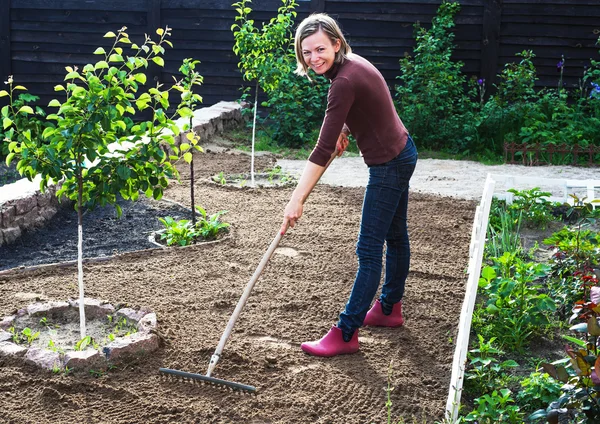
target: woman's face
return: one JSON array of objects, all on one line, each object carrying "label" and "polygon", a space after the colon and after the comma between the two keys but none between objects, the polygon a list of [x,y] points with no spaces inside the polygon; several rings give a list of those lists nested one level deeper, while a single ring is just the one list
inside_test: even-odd
[{"label": "woman's face", "polygon": [[307,66],[313,70],[316,74],[321,75],[328,71],[333,66],[336,53],[340,50],[341,44],[339,38],[334,44],[330,39],[321,29],[319,31],[305,38],[301,43],[303,58]]}]

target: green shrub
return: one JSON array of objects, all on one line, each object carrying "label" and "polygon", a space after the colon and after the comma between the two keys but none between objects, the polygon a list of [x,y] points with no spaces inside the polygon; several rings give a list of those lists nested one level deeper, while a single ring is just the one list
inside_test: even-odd
[{"label": "green shrub", "polygon": [[[327,105],[327,95],[329,84],[325,77],[315,75],[311,75],[312,81],[291,72],[281,77],[278,87],[267,93],[268,99],[261,105],[270,108],[268,123],[272,139],[280,146],[299,148],[316,141],[318,136]],[[289,50],[287,58],[291,65],[295,60],[293,51]]]},{"label": "green shrub", "polygon": [[401,118],[414,138],[421,148],[447,151],[459,153],[469,149],[468,142],[475,137],[475,125],[473,121],[473,103],[465,93],[466,77],[461,73],[462,63],[451,61],[454,36],[451,30],[454,25],[454,17],[461,7],[457,2],[444,1],[440,6],[429,30],[422,28],[418,22],[415,26],[416,38],[416,46],[414,50],[414,57],[406,57],[400,60],[401,74],[398,78],[403,82],[396,87],[396,105]]}]

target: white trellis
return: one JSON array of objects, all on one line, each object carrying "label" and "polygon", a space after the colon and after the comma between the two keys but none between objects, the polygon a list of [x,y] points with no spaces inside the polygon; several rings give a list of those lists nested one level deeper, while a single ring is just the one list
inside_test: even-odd
[{"label": "white trellis", "polygon": [[496,197],[511,203],[514,196],[506,190],[513,188],[520,190],[537,187],[551,193],[549,201],[572,202],[573,200],[569,195],[574,192],[580,198],[585,197],[586,203],[600,198],[600,180],[589,179],[585,180],[549,179],[530,177],[520,177],[488,174],[480,203],[477,207],[472,232],[469,253],[468,279],[459,324],[446,409],[446,421],[452,423],[456,422],[458,416],[468,349],[471,323],[480,275],[491,203],[495,190],[500,190]]}]

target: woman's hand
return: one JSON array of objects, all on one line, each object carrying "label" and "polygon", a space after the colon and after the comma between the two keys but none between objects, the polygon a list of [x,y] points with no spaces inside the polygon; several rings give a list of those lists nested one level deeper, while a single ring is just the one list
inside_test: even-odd
[{"label": "woman's hand", "polygon": [[301,201],[292,198],[285,207],[284,214],[283,222],[280,231],[281,234],[284,235],[289,227],[293,228],[302,215],[303,211],[303,205]]},{"label": "woman's hand", "polygon": [[338,138],[336,145],[337,157],[340,157],[346,149],[349,143],[349,141],[346,133],[342,132]]}]

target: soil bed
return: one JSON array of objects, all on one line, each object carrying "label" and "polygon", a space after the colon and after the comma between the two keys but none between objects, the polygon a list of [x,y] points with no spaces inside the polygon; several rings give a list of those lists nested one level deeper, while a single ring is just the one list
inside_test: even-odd
[{"label": "soil bed", "polygon": [[[240,295],[280,225],[282,212],[293,188],[236,189],[209,183],[212,174],[248,172],[250,159],[246,155],[200,154],[197,161],[196,202],[210,212],[229,210],[223,218],[235,228],[234,237],[223,243],[175,249],[146,251],[85,265],[86,296],[120,301],[135,307],[147,306],[157,313],[163,345],[159,350],[96,378],[88,374],[54,375],[6,358],[0,358],[0,407],[4,421],[19,423],[132,423],[387,423],[386,392],[391,361],[392,418],[431,423],[443,417],[448,389],[455,338],[463,297],[475,202],[413,193],[408,210],[412,244],[412,263],[405,299],[406,325],[400,329],[366,328],[359,330],[361,349],[358,354],[326,359],[310,357],[298,349],[301,342],[319,338],[334,324],[349,294],[357,265],[354,251],[364,189],[318,186],[310,197],[300,224],[285,237],[254,289],[212,376],[257,386],[259,394],[250,396],[164,378],[158,372],[159,366],[203,374]],[[76,296],[77,269],[75,265],[0,276],[0,315],[7,315],[24,306],[15,293],[34,292],[55,300]],[[164,197],[189,205],[189,181],[170,186]],[[84,228],[84,237],[108,239],[116,235],[127,236],[128,230],[108,232],[115,222],[104,223],[96,233]],[[260,158],[257,170],[272,166],[274,158]]]}]

